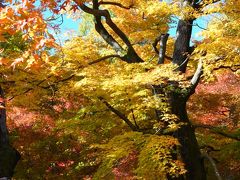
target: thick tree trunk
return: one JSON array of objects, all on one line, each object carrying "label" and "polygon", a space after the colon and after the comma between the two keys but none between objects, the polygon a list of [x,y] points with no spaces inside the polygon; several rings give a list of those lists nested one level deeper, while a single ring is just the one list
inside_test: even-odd
[{"label": "thick tree trunk", "polygon": [[7,178],[11,178],[13,175],[14,169],[17,163],[20,158],[20,153],[14,148],[9,144],[8,132],[6,124],[6,112],[4,98],[3,91],[0,85],[0,99],[1,97],[0,106],[0,178],[6,177]]},{"label": "thick tree trunk", "polygon": [[173,60],[172,62],[179,65],[179,70],[185,73],[187,65],[188,61],[188,56],[191,49],[190,46],[190,42],[192,30],[192,26],[193,20],[179,20],[177,28],[177,35],[176,40],[174,45]]},{"label": "thick tree trunk", "polygon": [[[171,109],[173,114],[177,115],[179,119],[179,122],[184,123],[177,131],[174,135],[179,141],[181,145],[180,154],[181,152],[181,157],[185,165],[187,172],[184,179],[189,180],[206,180],[206,174],[203,161],[194,130],[188,118],[186,108],[186,103],[190,95],[181,94],[181,93],[172,92],[169,96],[170,103]],[[190,42],[192,31],[192,26],[194,19],[187,19],[183,17],[179,20],[177,28],[176,40],[174,45],[173,60],[172,62],[179,65],[178,71],[185,72],[187,66],[190,53],[191,53]],[[195,8],[196,3],[200,1],[190,0],[183,0],[182,8],[189,6]],[[193,83],[195,87],[198,83]]]},{"label": "thick tree trunk", "polygon": [[185,164],[185,169],[186,167],[187,172],[184,178],[186,180],[205,180],[206,178],[206,174],[203,162],[198,144],[196,138],[195,134],[194,129],[189,121],[186,110],[186,105],[187,99],[181,94],[173,93],[169,96],[170,100],[170,104],[172,111],[172,113],[178,116],[180,122],[184,123],[177,131],[174,135],[179,141],[181,145],[180,151],[182,160]]}]

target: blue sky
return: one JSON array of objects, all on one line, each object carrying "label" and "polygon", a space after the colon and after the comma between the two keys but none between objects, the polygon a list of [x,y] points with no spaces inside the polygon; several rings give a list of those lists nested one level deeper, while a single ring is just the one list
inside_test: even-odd
[{"label": "blue sky", "polygon": [[[193,22],[192,37],[192,41],[195,40],[199,41],[203,39],[202,38],[200,34],[200,32],[207,28],[208,23],[210,19],[210,16],[203,16],[199,18]],[[176,36],[177,20],[176,23],[170,25],[171,29],[170,27],[168,34],[169,33],[171,37],[175,37]]]},{"label": "blue sky", "polygon": [[[63,24],[59,27],[61,28],[61,32],[62,33],[58,34],[59,38],[63,40],[69,38],[69,36],[73,36],[77,34],[78,34],[79,29],[79,25],[81,21],[82,20],[73,20],[65,15],[63,17]],[[194,21],[193,25],[194,23],[192,34],[192,40],[201,40],[202,38],[199,34],[203,29],[201,28],[206,28],[210,17],[206,16],[204,16]],[[169,33],[171,37],[175,37],[176,33],[177,22],[175,23],[170,25],[171,27],[169,31]]]},{"label": "blue sky", "polygon": [[61,26],[61,31],[64,32],[70,31],[74,30],[77,34],[79,28],[80,20],[73,20],[70,18],[68,18],[65,14],[63,17],[63,24]]}]

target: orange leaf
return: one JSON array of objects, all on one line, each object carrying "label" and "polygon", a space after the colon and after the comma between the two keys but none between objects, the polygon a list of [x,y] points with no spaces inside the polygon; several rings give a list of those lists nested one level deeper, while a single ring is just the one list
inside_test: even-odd
[{"label": "orange leaf", "polygon": [[5,98],[4,100],[1,96],[0,99],[0,103],[4,103],[5,102]]}]

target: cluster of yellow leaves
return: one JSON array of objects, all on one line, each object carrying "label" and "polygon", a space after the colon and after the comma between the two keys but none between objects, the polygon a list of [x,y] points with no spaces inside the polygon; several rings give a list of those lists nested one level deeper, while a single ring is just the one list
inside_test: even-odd
[{"label": "cluster of yellow leaves", "polygon": [[[64,54],[64,59],[61,68],[65,68],[66,71],[71,71],[77,74],[79,81],[75,86],[77,90],[93,101],[98,104],[102,104],[98,98],[102,97],[112,106],[123,113],[131,120],[136,120],[143,127],[147,124],[156,121],[155,110],[158,109],[167,114],[162,120],[170,123],[168,127],[172,129],[177,127],[177,122],[176,117],[172,117],[169,113],[169,109],[164,92],[156,95],[154,86],[162,84],[166,91],[172,91],[177,87],[167,85],[169,81],[176,82],[180,88],[188,87],[191,85],[177,71],[172,71],[178,67],[168,64],[156,66],[156,62],[157,58],[153,58],[154,54],[151,45],[155,38],[161,33],[166,33],[168,29],[168,24],[170,20],[171,10],[167,3],[154,0],[152,1],[118,1],[116,0],[112,2],[120,3],[126,7],[132,6],[132,9],[126,9],[116,6],[104,5],[110,12],[113,20],[127,35],[133,44],[135,49],[142,58],[147,60],[151,58],[152,61],[142,63],[128,64],[116,58],[111,58],[90,66],[88,65],[95,60],[104,56],[114,54],[113,50],[104,42],[94,29],[93,22],[88,21],[93,19],[87,14],[82,14],[83,19],[80,25],[82,37],[76,37],[65,43],[63,50]],[[105,26],[114,37],[120,42],[120,40],[107,26]],[[160,128],[161,124],[156,124],[156,132]]]},{"label": "cluster of yellow leaves", "polygon": [[140,176],[148,178],[149,176],[149,170],[151,170],[151,174],[153,178],[157,176],[162,179],[167,179],[166,174],[170,175],[172,177],[177,177],[185,173],[184,165],[181,161],[172,159],[172,154],[175,153],[173,149],[177,147],[180,143],[175,139],[169,136],[160,136],[152,135],[147,142],[140,153],[139,158],[139,166],[136,171]]},{"label": "cluster of yellow leaves", "polygon": [[63,50],[63,52],[65,55],[64,59],[64,63],[66,68],[72,70],[76,70],[76,71],[86,66],[93,61],[105,55],[109,55],[109,54],[114,51],[108,50],[107,52],[107,45],[103,43],[99,42],[97,42],[93,35],[93,38],[79,37],[74,38],[70,41],[65,43]]},{"label": "cluster of yellow leaves", "polygon": [[[176,86],[187,88],[190,84],[177,72],[172,71],[176,67],[171,64],[168,64],[159,66],[149,63],[128,64],[117,60],[114,62],[102,62],[98,64],[89,66],[85,68],[77,74],[83,79],[76,83],[75,87],[86,96],[93,101],[98,102],[98,98],[102,97],[115,108],[121,111],[131,120],[135,120],[145,126],[146,122],[155,121],[155,109],[161,110],[161,112],[169,113],[169,107],[164,93],[155,94],[155,85],[163,85],[165,92],[166,92],[175,88],[167,85],[169,81],[175,82],[177,81],[180,83]],[[169,121],[169,128],[174,128],[176,123],[176,117],[170,117],[166,117],[163,121]]]},{"label": "cluster of yellow leaves", "polygon": [[[199,45],[195,52],[207,52],[207,55],[203,57],[204,61],[204,71],[208,78],[212,76],[212,71],[221,67],[227,67],[239,72],[240,52],[240,26],[239,28],[240,18],[239,12],[240,6],[240,2],[236,1],[229,0],[224,4],[219,4],[218,14],[211,15],[212,20],[208,25],[207,30],[203,31],[202,35],[205,39],[201,45]],[[200,58],[200,53],[197,58]]]},{"label": "cluster of yellow leaves", "polygon": [[[166,33],[169,29],[168,24],[170,21],[170,17],[172,13],[171,7],[165,2],[161,2],[157,0],[144,1],[142,0],[133,0],[135,1],[127,0],[122,1],[118,0],[113,0],[113,2],[120,3],[126,7],[131,7],[131,9],[127,9],[121,8],[117,6],[112,6],[106,5],[102,7],[109,9],[108,10],[113,14],[112,19],[118,26],[129,38],[137,52],[143,59],[151,59],[154,55],[155,52],[152,51],[151,43],[162,33]],[[115,34],[111,33],[119,42],[121,42]],[[109,28],[107,29],[112,32]]]},{"label": "cluster of yellow leaves", "polygon": [[122,135],[115,137],[106,144],[94,146],[103,149],[104,156],[102,157],[102,161],[103,161],[98,170],[94,175],[97,180],[101,177],[109,178],[113,178],[112,169],[116,166],[116,162],[118,162],[123,158],[127,156],[132,152],[136,151],[137,160],[137,168],[133,170],[136,178],[143,179],[153,179],[157,177],[162,179],[166,179],[168,174],[173,177],[177,177],[182,174],[186,172],[184,169],[183,163],[178,160],[172,160],[172,153],[176,153],[173,149],[180,145],[177,140],[171,137],[166,136],[148,135],[143,135],[142,133],[134,132],[129,132]]},{"label": "cluster of yellow leaves", "polygon": [[181,19],[187,20],[188,19],[196,19],[202,16],[209,15],[209,14],[218,13],[221,9],[221,2],[213,3],[213,1],[211,0],[203,0],[198,2],[199,8],[196,8],[192,7],[192,3],[188,2],[190,1],[186,1],[172,0],[174,1],[170,1],[172,14],[173,13]]}]

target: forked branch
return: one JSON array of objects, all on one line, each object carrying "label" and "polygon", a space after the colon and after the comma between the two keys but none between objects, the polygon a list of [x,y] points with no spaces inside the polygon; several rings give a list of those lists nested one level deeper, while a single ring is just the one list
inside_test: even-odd
[{"label": "forked branch", "polygon": [[115,51],[119,54],[124,54],[124,50],[120,45],[109,33],[103,25],[101,21],[101,17],[105,17],[106,23],[126,45],[127,47],[127,52],[123,57],[122,59],[128,63],[143,62],[143,60],[138,56],[133,47],[127,36],[125,34],[112,20],[110,14],[108,10],[100,10],[99,7],[99,3],[97,0],[93,0],[93,9],[89,7],[82,3],[80,3],[76,0],[74,2],[85,12],[93,15],[94,16],[96,21],[95,24],[96,31],[100,34],[107,43],[113,47]]}]

